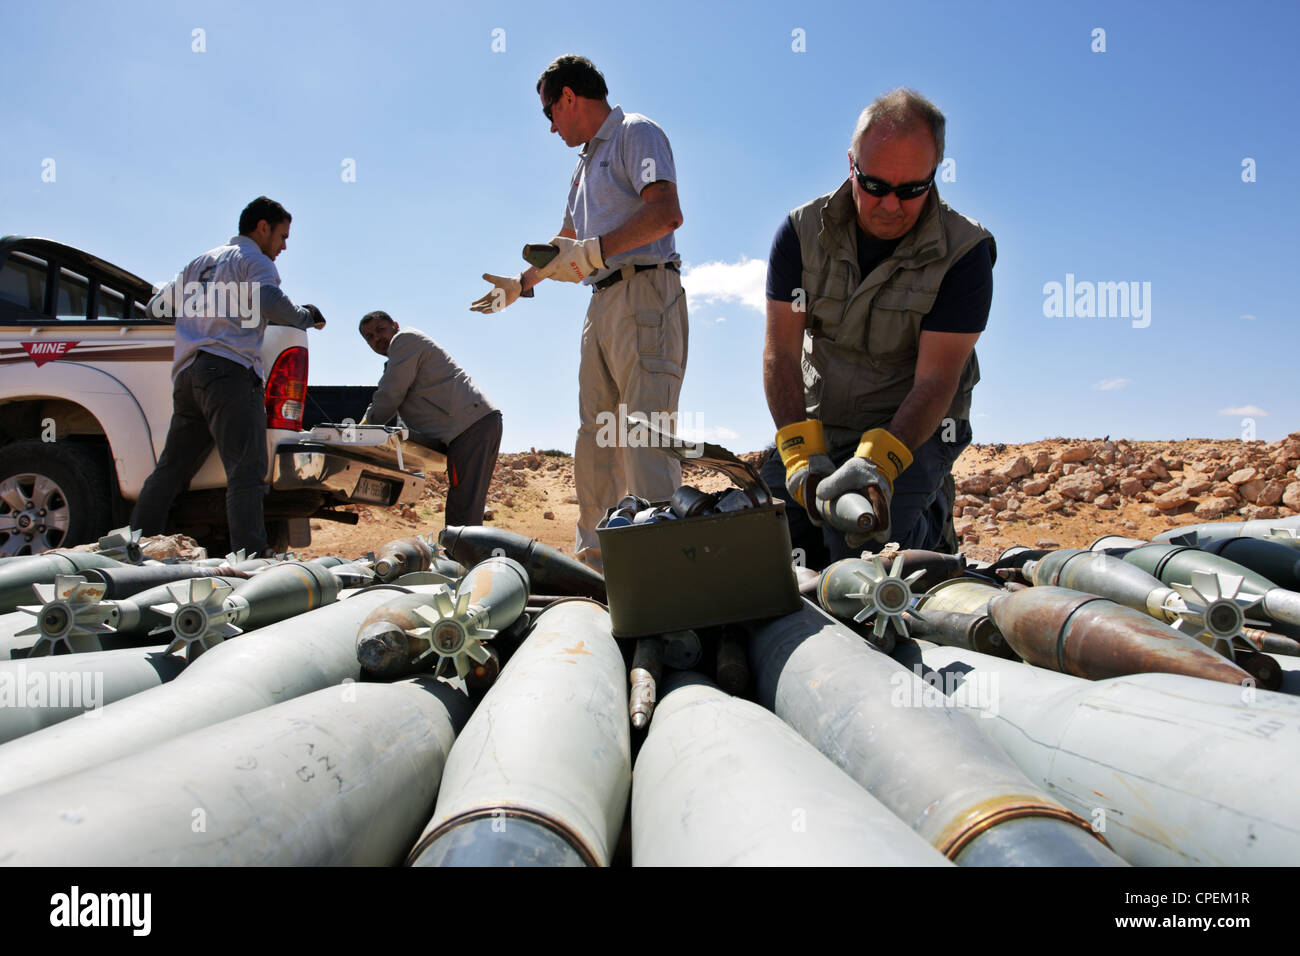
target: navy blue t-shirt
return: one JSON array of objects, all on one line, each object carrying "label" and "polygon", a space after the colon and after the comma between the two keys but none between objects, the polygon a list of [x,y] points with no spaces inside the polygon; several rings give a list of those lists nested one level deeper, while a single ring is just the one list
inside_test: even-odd
[{"label": "navy blue t-shirt", "polygon": [[[931,310],[922,320],[921,331],[980,333],[986,328],[992,295],[992,262],[987,242],[981,242],[952,266],[945,275]],[[791,303],[795,298],[794,290],[802,285],[802,255],[797,233],[788,215],[775,236],[770,251],[766,290],[767,299]],[[901,239],[881,240],[869,236],[857,225],[857,248],[860,276],[865,277],[894,251]]]}]

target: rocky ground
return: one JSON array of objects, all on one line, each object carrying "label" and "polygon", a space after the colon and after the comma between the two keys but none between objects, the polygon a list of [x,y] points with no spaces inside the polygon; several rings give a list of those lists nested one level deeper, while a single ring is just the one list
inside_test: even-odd
[{"label": "rocky ground", "polygon": [[[1215,520],[1276,517],[1300,513],[1300,431],[1279,442],[1191,440],[1168,442],[1057,439],[1017,445],[971,445],[956,463],[956,525],[965,555],[975,560],[992,560],[1007,547],[1018,544],[1041,547],[1085,547],[1101,534],[1113,533],[1145,539],[1172,526]],[[488,525],[511,529],[573,554],[577,509],[571,458],[560,452],[531,451],[500,456],[488,496]],[[430,475],[422,500],[412,507],[389,509],[355,506],[357,526],[314,521],[312,546],[298,552],[307,557],[325,554],[356,556],[399,536],[441,530],[447,477]],[[683,480],[704,490],[718,490],[731,484],[725,477],[688,465]],[[741,455],[757,467],[766,452]]]}]

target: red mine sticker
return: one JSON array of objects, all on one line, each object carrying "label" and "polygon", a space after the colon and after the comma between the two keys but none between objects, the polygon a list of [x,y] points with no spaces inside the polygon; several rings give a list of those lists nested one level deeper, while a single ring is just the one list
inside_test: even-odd
[{"label": "red mine sticker", "polygon": [[22,342],[21,344],[38,367],[48,362],[56,360],[66,355],[79,344],[79,341],[42,341],[40,342]]}]

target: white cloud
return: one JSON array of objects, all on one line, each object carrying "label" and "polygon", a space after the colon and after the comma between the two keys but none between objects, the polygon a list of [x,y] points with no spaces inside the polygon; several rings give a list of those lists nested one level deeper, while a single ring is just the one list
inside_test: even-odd
[{"label": "white cloud", "polygon": [[693,309],[717,302],[738,302],[762,314],[766,313],[766,297],[765,292],[767,263],[763,260],[742,257],[739,263],[711,262],[690,266],[682,276],[682,282],[688,296],[688,308]]},{"label": "white cloud", "polygon": [[1269,413],[1254,405],[1245,405],[1247,406],[1231,407],[1220,410],[1218,414],[1232,416],[1266,417]]},{"label": "white cloud", "polygon": [[715,319],[715,323],[722,323],[726,322],[726,316],[719,316]]},{"label": "white cloud", "polygon": [[679,436],[691,442],[705,441],[720,444],[740,438],[739,433],[728,428],[720,426],[710,427],[683,427],[679,429]]},{"label": "white cloud", "polygon": [[1238,318],[1245,320],[1255,320],[1257,317],[1253,314],[1243,314]]},{"label": "white cloud", "polygon": [[1125,388],[1132,380],[1125,378],[1112,378],[1099,381],[1092,385],[1092,389],[1097,390],[1115,390]]}]

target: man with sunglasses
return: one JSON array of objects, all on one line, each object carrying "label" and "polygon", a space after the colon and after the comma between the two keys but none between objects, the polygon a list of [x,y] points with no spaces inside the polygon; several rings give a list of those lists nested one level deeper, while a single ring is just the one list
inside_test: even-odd
[{"label": "man with sunglasses", "polygon": [[629,492],[657,501],[669,498],[680,483],[680,467],[675,459],[656,448],[616,447],[606,436],[627,433],[615,424],[622,414],[675,415],[687,357],[688,320],[673,233],[682,223],[672,151],[663,129],[645,116],[609,106],[605,79],[587,58],[566,54],[550,64],[536,83],[544,116],[567,146],[582,148],[569,191],[561,232],[549,241],[560,251],[544,268],[531,267],[514,278],[483,274],[493,288],[470,306],[475,311],[490,313],[505,308],[544,279],[587,284],[592,292],[582,332],[579,377],[580,423],[573,462],[579,513],[575,550],[578,557],[599,570],[603,566],[595,527],[605,510]]},{"label": "man with sunglasses", "polygon": [[[764,467],[764,478],[786,501],[793,544],[804,549],[812,567],[896,540],[902,547],[955,551],[952,464],[970,441],[970,396],[980,374],[973,348],[988,319],[996,247],[990,232],[941,201],[934,180],[944,149],[944,116],[931,102],[912,90],[897,89],[880,97],[861,114],[848,152],[848,178],[839,188],[793,210],[776,234],[768,264],[764,388],[777,429],[776,452]],[[852,491],[868,497],[877,519],[869,535],[837,518],[827,525],[817,507]]]}]

